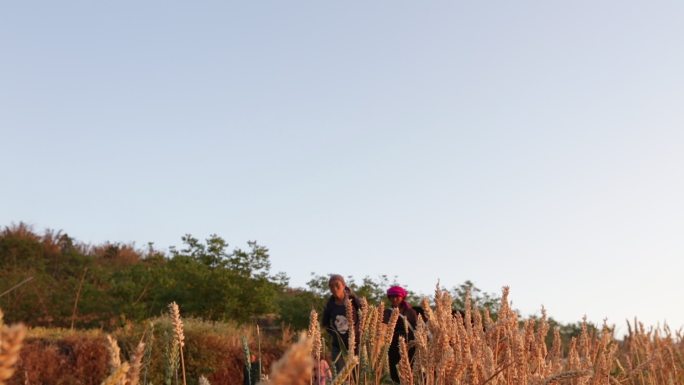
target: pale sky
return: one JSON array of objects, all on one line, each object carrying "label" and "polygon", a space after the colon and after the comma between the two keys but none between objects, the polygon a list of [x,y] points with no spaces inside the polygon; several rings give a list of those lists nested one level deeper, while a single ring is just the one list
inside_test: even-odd
[{"label": "pale sky", "polygon": [[17,1],[0,4],[0,226],[24,220],[38,229],[59,228],[83,242],[153,242],[162,249],[178,243],[185,232],[203,238],[215,232],[237,247],[252,239],[271,248],[273,270],[287,272],[295,286],[303,286],[311,272],[361,276],[395,275],[412,290],[430,294],[438,278],[448,287],[469,279],[489,293],[509,284],[514,306],[531,315],[544,305],[555,319],[577,322],[585,313],[593,323],[606,318],[624,329],[624,319],[637,316],[648,324],[666,321],[675,328],[683,326],[684,210],[684,3],[677,1],[260,1],[167,1]]}]

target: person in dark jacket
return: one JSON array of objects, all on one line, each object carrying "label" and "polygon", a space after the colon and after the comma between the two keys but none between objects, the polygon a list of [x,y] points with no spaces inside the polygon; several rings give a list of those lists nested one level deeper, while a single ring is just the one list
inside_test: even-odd
[{"label": "person in dark jacket", "polygon": [[[414,338],[414,331],[417,321],[417,312],[410,306],[406,300],[408,293],[405,289],[399,286],[392,286],[387,291],[387,295],[391,308],[385,309],[384,320],[387,324],[394,308],[400,311],[400,316],[396,324],[392,340],[388,352],[388,358],[390,369],[390,374],[393,382],[400,383],[397,365],[400,360],[399,337],[403,337],[408,345]],[[409,360],[411,362],[415,348],[409,347]]]},{"label": "person in dark jacket", "polygon": [[243,373],[243,385],[256,385],[261,379],[261,364],[256,355],[254,354],[250,354],[250,363],[245,362]]},{"label": "person in dark jacket", "polygon": [[353,321],[356,339],[355,345],[352,349],[357,349],[359,340],[358,335],[358,311],[360,307],[360,303],[358,299],[347,286],[343,277],[337,274],[332,274],[329,280],[329,287],[331,292],[331,296],[327,302],[323,313],[322,322],[323,326],[327,331],[331,337],[332,342],[331,351],[332,359],[337,372],[341,371],[345,364],[343,352],[348,351],[349,347],[349,327],[350,323],[347,317],[346,309],[345,305],[346,299],[350,299],[353,309]]}]

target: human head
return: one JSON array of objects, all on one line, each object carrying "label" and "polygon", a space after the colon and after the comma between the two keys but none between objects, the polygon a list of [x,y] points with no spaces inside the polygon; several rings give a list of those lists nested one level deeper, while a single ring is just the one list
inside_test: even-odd
[{"label": "human head", "polygon": [[334,298],[338,300],[342,300],[345,298],[345,294],[346,284],[344,279],[341,275],[337,274],[331,274],[329,281],[329,287],[330,291]]},{"label": "human head", "polygon": [[387,291],[387,296],[393,308],[394,307],[399,307],[406,297],[408,293],[405,289],[400,286],[394,286],[390,287]]}]

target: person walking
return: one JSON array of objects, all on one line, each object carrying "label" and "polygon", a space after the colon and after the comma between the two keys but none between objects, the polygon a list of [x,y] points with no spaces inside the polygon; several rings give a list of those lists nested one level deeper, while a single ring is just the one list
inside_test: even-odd
[{"label": "person walking", "polygon": [[[403,337],[408,345],[414,338],[414,331],[417,321],[417,313],[406,300],[408,293],[405,289],[400,286],[392,286],[387,291],[387,297],[390,303],[391,308],[386,309],[383,318],[385,323],[387,323],[392,313],[393,309],[398,309],[401,314],[396,324],[391,343],[388,352],[388,358],[390,369],[390,376],[394,382],[400,383],[397,366],[400,360],[399,337]],[[409,360],[411,362],[415,348],[409,346]]]},{"label": "person walking", "polygon": [[326,304],[323,312],[322,323],[324,327],[331,337],[331,356],[337,372],[339,373],[345,365],[344,355],[342,353],[348,351],[349,347],[349,330],[350,320],[347,319],[347,315],[345,303],[348,298],[351,302],[353,310],[353,321],[356,338],[355,346],[350,348],[357,350],[358,342],[358,311],[360,307],[360,303],[358,299],[347,286],[343,277],[338,274],[332,274],[329,280],[329,287],[331,295]]}]

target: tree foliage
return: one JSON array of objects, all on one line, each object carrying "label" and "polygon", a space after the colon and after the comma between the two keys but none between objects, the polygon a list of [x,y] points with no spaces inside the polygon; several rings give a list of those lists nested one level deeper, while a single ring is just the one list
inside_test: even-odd
[{"label": "tree foliage", "polygon": [[460,285],[452,288],[451,293],[453,299],[453,309],[457,311],[464,311],[465,307],[466,299],[469,295],[473,306],[482,309],[487,309],[493,316],[498,312],[501,299],[499,295],[491,293],[484,292],[480,289],[476,287],[472,281],[466,280]]},{"label": "tree foliage", "polygon": [[[290,288],[288,276],[283,273],[272,274],[269,249],[253,241],[246,242],[246,248],[232,247],[220,236],[213,234],[203,241],[189,234],[181,237],[182,245],[164,254],[149,243],[145,249],[138,249],[133,244],[109,243],[94,246],[80,243],[64,232],[48,230],[41,235],[33,231],[30,226],[22,223],[5,227],[0,233],[0,295],[0,304],[9,322],[24,322],[33,326],[84,327],[114,328],[130,321],[138,321],[163,314],[169,302],[182,304],[184,315],[211,320],[231,320],[246,323],[268,315],[297,329],[306,328],[311,309],[321,311],[330,295],[328,285],[329,275],[312,274],[305,288]],[[359,296],[374,304],[386,300],[386,289],[399,283],[397,277],[379,276],[375,278],[368,276],[358,279],[349,275],[346,279],[347,285]],[[486,308],[495,316],[501,299],[496,295],[480,291],[471,280],[451,289],[454,300],[454,310],[463,310],[467,293],[479,308]],[[577,334],[578,325],[559,325],[564,338]],[[409,303],[419,305],[422,297],[409,290]],[[30,282],[17,286],[29,278]]]},{"label": "tree foliage", "polygon": [[229,248],[228,242],[214,234],[203,242],[189,234],[182,237],[182,246],[165,254],[148,245],[148,250],[138,250],[133,245],[107,243],[96,246],[81,245],[64,233],[47,231],[42,238],[24,223],[6,227],[0,234],[0,294],[28,277],[33,277],[30,283],[10,291],[0,298],[0,306],[12,321],[22,321],[33,325],[50,326],[84,326],[114,327],[128,320],[140,320],[161,314],[172,300],[183,304],[185,314],[212,320],[232,319],[242,322],[277,310],[275,299],[287,282],[287,277],[282,274],[271,275],[268,249],[254,241],[247,242],[247,248]]}]

